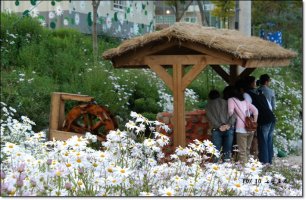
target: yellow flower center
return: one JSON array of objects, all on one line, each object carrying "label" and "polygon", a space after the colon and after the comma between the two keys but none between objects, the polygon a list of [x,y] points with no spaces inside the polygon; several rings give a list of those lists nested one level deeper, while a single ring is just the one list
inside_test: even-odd
[{"label": "yellow flower center", "polygon": [[120,173],[125,173],[126,172],[123,168],[122,170],[121,168]]},{"label": "yellow flower center", "polygon": [[72,165],[70,163],[66,163],[66,166],[69,167]]},{"label": "yellow flower center", "polygon": [[77,184],[80,186],[83,184],[82,181],[78,181]]},{"label": "yellow flower center", "polygon": [[78,158],[77,161],[79,163],[81,163],[81,159]]},{"label": "yellow flower center", "polygon": [[254,167],[251,168],[252,171],[256,171],[256,168]]},{"label": "yellow flower center", "polygon": [[256,187],[255,192],[259,192],[258,187],[257,189]]},{"label": "yellow flower center", "polygon": [[16,190],[13,190],[9,192],[9,195],[13,196],[15,194]]},{"label": "yellow flower center", "polygon": [[117,182],[115,178],[114,180],[113,178],[112,183],[116,183]]},{"label": "yellow flower center", "polygon": [[234,185],[238,188],[239,188],[242,186],[238,183]]},{"label": "yellow flower center", "polygon": [[112,168],[108,168],[107,171],[111,173],[113,172]]},{"label": "yellow flower center", "polygon": [[100,157],[103,158],[106,156],[104,154],[100,154]]},{"label": "yellow flower center", "polygon": [[169,191],[167,192],[166,193],[167,196],[172,196],[172,192]]},{"label": "yellow flower center", "polygon": [[15,146],[11,144],[7,147],[12,148]]},{"label": "yellow flower center", "polygon": [[97,163],[93,163],[93,166],[96,167],[99,165]]},{"label": "yellow flower center", "polygon": [[70,154],[67,152],[63,155],[68,156]]},{"label": "yellow flower center", "polygon": [[61,176],[61,172],[60,171],[56,171],[56,176],[59,176],[57,177]]},{"label": "yellow flower center", "polygon": [[218,166],[214,166],[213,168],[214,170],[218,170],[220,168]]}]

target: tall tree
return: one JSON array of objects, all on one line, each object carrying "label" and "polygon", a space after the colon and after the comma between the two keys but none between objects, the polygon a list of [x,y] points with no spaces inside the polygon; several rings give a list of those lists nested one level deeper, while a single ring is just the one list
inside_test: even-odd
[{"label": "tall tree", "polygon": [[176,1],[178,0],[169,0],[171,1],[167,1],[167,3],[172,9],[175,14],[176,20],[176,22],[179,22],[183,16],[186,11],[193,1],[193,0],[188,1],[182,0]]},{"label": "tall tree", "polygon": [[205,26],[209,26],[209,24],[205,15],[204,10],[203,1],[201,0],[197,0],[197,2],[199,9],[201,17],[202,25]]},{"label": "tall tree", "polygon": [[220,0],[218,1],[212,1],[212,2],[215,6],[214,10],[212,11],[212,15],[220,18],[223,24],[223,28],[228,28],[228,26],[226,27],[225,25],[227,24],[224,22],[228,22],[230,17],[235,16],[235,1],[231,0]]},{"label": "tall tree", "polygon": [[93,21],[92,34],[93,46],[93,50],[94,64],[96,64],[98,59],[98,43],[97,39],[98,41],[97,34],[97,11],[100,4],[100,0],[92,0],[93,12]]}]

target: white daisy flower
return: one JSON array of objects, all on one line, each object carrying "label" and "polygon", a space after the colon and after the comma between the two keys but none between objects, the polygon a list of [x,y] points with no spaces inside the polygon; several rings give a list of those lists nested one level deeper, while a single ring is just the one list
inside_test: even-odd
[{"label": "white daisy flower", "polygon": [[145,143],[143,144],[148,147],[152,147],[157,144],[156,143],[153,139],[148,138],[150,139],[145,139],[143,143]]},{"label": "white daisy flower", "polygon": [[140,192],[139,196],[155,196],[153,193],[147,192]]},{"label": "white daisy flower", "polygon": [[122,176],[127,177],[132,173],[129,169],[130,168],[126,168],[116,167],[115,173],[118,175]]},{"label": "white daisy flower", "polygon": [[163,187],[165,188],[159,190],[159,194],[163,196],[175,196],[175,191],[171,188],[167,188]]},{"label": "white daisy flower", "polygon": [[128,123],[126,123],[125,127],[126,127],[130,130],[137,128],[136,124],[132,121],[130,119]]},{"label": "white daisy flower", "polygon": [[112,176],[108,176],[107,179],[107,185],[116,186],[121,184],[122,183],[122,179],[119,177]]},{"label": "white daisy flower", "polygon": [[184,148],[180,146],[178,147],[177,147],[175,151],[176,155],[180,156],[184,156],[188,154],[188,149],[186,148]]}]

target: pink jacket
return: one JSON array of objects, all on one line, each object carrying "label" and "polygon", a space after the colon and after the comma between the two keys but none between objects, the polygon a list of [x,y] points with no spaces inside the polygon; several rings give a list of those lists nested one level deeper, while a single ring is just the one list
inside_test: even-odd
[{"label": "pink jacket", "polygon": [[[245,100],[241,101],[238,99],[233,97],[228,99],[228,111],[230,116],[234,114],[234,112],[237,116],[236,127],[236,132],[241,132],[246,133],[244,121],[246,116],[249,115],[248,113],[255,115],[258,115],[258,111],[256,107],[247,101]],[[243,122],[242,120],[243,118]]]}]

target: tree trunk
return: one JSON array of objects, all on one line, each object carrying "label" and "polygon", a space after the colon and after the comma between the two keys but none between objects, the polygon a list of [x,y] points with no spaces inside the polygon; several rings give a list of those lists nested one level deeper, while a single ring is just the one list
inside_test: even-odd
[{"label": "tree trunk", "polygon": [[190,0],[192,1],[189,1],[187,5],[182,4],[180,1],[176,1],[170,2],[173,4],[172,8],[175,13],[176,21],[177,22],[179,22],[183,16],[186,11],[193,1],[194,0]]},{"label": "tree trunk", "polygon": [[209,24],[206,18],[204,11],[203,4],[201,0],[197,0],[198,5],[201,17],[202,25],[205,26],[209,26]]},{"label": "tree trunk", "polygon": [[100,2],[100,0],[92,0],[93,12],[93,24],[92,31],[93,47],[93,51],[94,65],[98,64],[97,63],[98,57],[98,50],[97,27],[97,12]]}]

